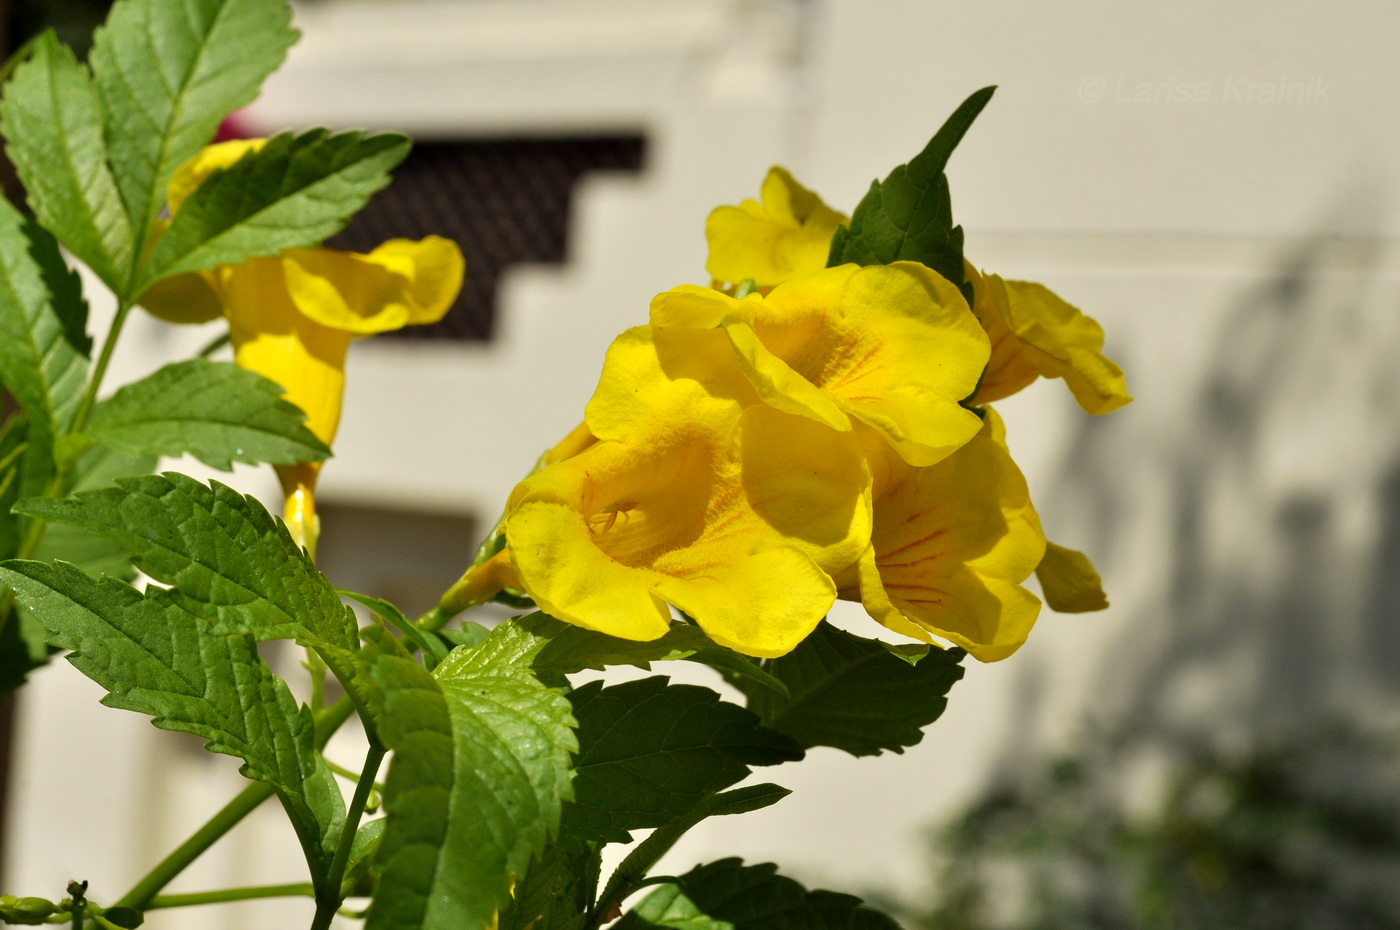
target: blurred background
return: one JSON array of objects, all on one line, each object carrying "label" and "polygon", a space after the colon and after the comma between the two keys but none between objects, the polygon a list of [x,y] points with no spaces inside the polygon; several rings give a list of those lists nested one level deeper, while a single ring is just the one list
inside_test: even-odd
[{"label": "blurred background", "polygon": [[[237,127],[248,135],[321,124],[409,131],[419,142],[397,179],[335,243],[365,250],[389,236],[451,235],[467,253],[469,286],[443,323],[354,346],[343,423],[323,481],[322,566],[335,583],[422,610],[454,579],[534,458],[578,422],[611,337],[645,320],[649,297],[682,282],[705,283],[703,221],[712,207],[755,196],[768,165],[778,163],[847,213],[872,181],[915,154],[962,98],[988,83],[1000,88],[948,166],[954,205],[972,263],[1003,276],[1041,281],[1100,321],[1137,401],[1101,421],[1084,416],[1059,382],[1042,382],[1000,406],[1050,537],[1094,557],[1113,605],[1106,613],[1042,617],[1028,644],[1008,662],[970,666],[943,716],[907,754],[858,759],[819,749],[804,766],[763,774],[795,790],[777,807],[700,826],[663,863],[677,871],[724,854],[777,862],[802,882],[865,894],[915,928],[1400,928],[1400,202],[1400,7],[1386,0],[1073,4],[899,0],[302,0],[294,5],[302,40]],[[36,673],[15,707],[5,812],[4,889],[38,895],[77,877],[118,894],[238,789],[236,763],[136,717],[98,708],[98,688],[60,664]],[[173,890],[299,880],[296,840],[269,808],[221,842]],[[109,383],[113,386],[200,348],[212,334],[134,318]],[[13,1],[0,4],[9,49],[48,24],[79,48],[106,3]],[[148,926],[292,926],[276,904],[207,909]],[[271,472],[212,473],[184,461],[169,465],[277,500]],[[880,630],[856,608],[833,618],[865,636]],[[353,733],[331,751],[357,763]]]}]

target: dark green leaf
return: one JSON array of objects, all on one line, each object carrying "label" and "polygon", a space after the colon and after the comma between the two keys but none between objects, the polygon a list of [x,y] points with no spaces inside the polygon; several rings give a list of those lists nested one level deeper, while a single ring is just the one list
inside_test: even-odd
[{"label": "dark green leaf", "polygon": [[897,261],[919,261],[961,287],[970,303],[972,294],[964,279],[962,228],[953,224],[948,182],[944,170],[954,149],[993,94],[995,87],[986,87],[973,94],[954,112],[921,152],[906,165],[897,166],[883,182],[875,182],[854,211],[849,229],[839,228],[832,242],[828,266],[853,262],[862,265],[888,264]]},{"label": "dark green leaf", "polygon": [[[86,68],[49,32],[34,43],[32,57],[17,68],[0,105],[0,128],[7,140],[6,151],[26,189],[28,202],[41,223],[115,291],[122,293],[134,260],[135,235],[122,202],[117,183],[108,164],[102,107]],[[2,251],[13,252],[8,244]]]},{"label": "dark green leaf", "polygon": [[946,707],[948,690],[962,677],[962,651],[919,646],[900,648],[852,635],[824,622],[788,655],[770,661],[767,670],[786,684],[792,697],[786,699],[771,690],[740,684],[749,698],[748,707],[758,713],[768,727],[791,736],[803,747],[832,746],[858,756],[874,755],[884,750],[900,752],[922,740],[922,728],[936,720]]},{"label": "dark green leaf", "polygon": [[145,378],[125,386],[96,407],[86,433],[93,440],[120,452],[173,457],[189,454],[215,469],[230,470],[233,462],[285,464],[323,460],[331,450],[304,425],[305,413],[281,397],[283,389],[268,379],[231,363],[198,358],[167,365]]},{"label": "dark green leaf", "polygon": [[388,172],[404,158],[410,146],[408,138],[395,134],[366,135],[361,132],[332,133],[318,128],[298,135],[283,133],[271,139],[261,150],[248,154],[227,170],[215,171],[184,203],[152,253],[140,288],[141,292],[165,276],[241,262],[254,256],[275,254],[282,249],[312,246],[343,228],[349,218],[390,181]]},{"label": "dark green leaf", "polygon": [[47,634],[43,627],[26,612],[18,610],[7,589],[0,587],[0,699],[25,684],[29,672],[48,663],[50,653],[47,644]]},{"label": "dark green leaf", "polygon": [[291,13],[286,0],[119,0],[112,8],[105,25],[95,32],[89,60],[105,112],[110,159],[132,226],[143,239],[164,202],[167,183],[176,169],[212,139],[220,122],[230,112],[253,101],[265,77],[277,69],[297,34],[290,26]]},{"label": "dark green leaf", "polygon": [[859,897],[823,890],[809,891],[796,881],[777,874],[773,864],[744,866],[740,859],[730,858],[700,866],[680,877],[674,884],[661,885],[614,925],[615,930],[644,930],[655,927],[691,930],[898,930],[898,925],[887,916],[864,906]]},{"label": "dark green leaf", "polygon": [[75,292],[52,237],[31,222],[26,222],[7,201],[0,200],[0,379],[15,398],[26,417],[28,449],[25,453],[20,485],[32,490],[53,474],[56,439],[71,425],[84,389],[90,343],[83,331],[86,321],[86,306]]},{"label": "dark green leaf", "polygon": [[542,613],[537,612],[523,617],[510,618],[497,626],[476,653],[476,661],[484,663],[503,660],[525,664],[541,673],[573,674],[587,669],[602,670],[610,666],[627,665],[649,670],[653,661],[687,660],[712,666],[722,671],[726,678],[744,677],[786,693],[783,685],[749,659],[717,645],[697,626],[677,623],[660,639],[644,642],[622,639],[561,622]]},{"label": "dark green leaf", "polygon": [[314,727],[309,709],[296,703],[285,683],[267,668],[250,636],[213,634],[204,621],[184,610],[170,592],[154,586],[144,595],[116,579],[93,580],[70,564],[11,561],[0,567],[0,579],[15,589],[20,603],[48,629],[50,642],[69,651],[68,661],[108,691],[103,704],[150,715],[159,728],[195,734],[205,739],[210,750],[240,757],[244,776],[271,784],[284,802],[316,874],[326,871],[345,810],[334,782],[314,747]]},{"label": "dark green leaf", "polygon": [[691,813],[708,797],[748,776],[750,765],[770,765],[802,758],[802,753],[791,740],[762,727],[754,713],[721,700],[716,692],[702,687],[670,684],[667,677],[658,676],[605,688],[595,681],[569,694],[578,722],[579,754],[576,761],[575,803],[566,810],[565,822],[571,835],[611,842],[628,842],[631,830],[658,827]]},{"label": "dark green leaf", "polygon": [[386,827],[373,868],[380,875],[366,930],[418,930],[422,928],[484,928],[510,901],[511,875],[521,875],[558,825],[562,803],[571,796],[569,758],[576,746],[569,701],[522,669],[505,665],[480,670],[459,661],[465,650],[457,650],[432,675],[408,658],[390,654],[374,658],[369,675],[377,687],[378,736],[394,753],[385,790]]},{"label": "dark green leaf", "polygon": [[124,546],[138,567],[156,580],[173,586],[169,595],[179,607],[214,625],[215,633],[248,633],[260,640],[289,638],[318,650],[344,684],[354,679],[353,655],[359,644],[355,618],[308,556],[259,502],[215,481],[209,487],[187,476],[172,473],[120,479],[115,487],[86,492],[64,500],[30,499],[17,505],[21,512],[89,530]]},{"label": "dark green leaf", "polygon": [[586,921],[587,911],[597,887],[600,859],[596,845],[566,838],[547,845],[543,853],[535,857],[523,877],[517,882],[510,905],[500,914],[498,930],[581,930]]}]

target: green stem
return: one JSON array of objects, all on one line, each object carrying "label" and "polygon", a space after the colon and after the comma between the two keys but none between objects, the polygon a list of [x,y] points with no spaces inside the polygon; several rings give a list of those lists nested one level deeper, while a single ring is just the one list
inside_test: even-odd
[{"label": "green stem", "polygon": [[[271,786],[261,781],[249,785],[194,834],[159,863],[114,905],[144,910],[162,889],[205,851],[253,810],[274,793]],[[345,696],[319,714],[315,718],[315,744],[318,751],[323,749],[333,734],[353,712],[353,703]]]},{"label": "green stem", "polygon": [[153,898],[147,906],[145,910],[194,906],[235,901],[279,897],[314,897],[315,893],[312,883],[292,883],[288,884],[236,888],[194,893],[160,895]]},{"label": "green stem", "polygon": [[248,786],[198,830],[164,859],[119,900],[115,906],[128,907],[138,910],[146,909],[154,897],[183,870],[248,814],[275,793],[273,788],[265,782],[254,782]]},{"label": "green stem", "polygon": [[115,317],[109,329],[76,414],[71,432],[80,433],[86,427],[96,400],[97,395],[113,354],[120,332],[134,304],[127,302],[120,302]]},{"label": "green stem", "polygon": [[610,878],[592,913],[588,926],[597,928],[608,919],[608,915],[614,907],[620,906],[627,896],[639,888],[651,883],[646,880],[647,871],[692,827],[707,815],[702,814],[677,820],[658,828],[637,846],[621,863]]},{"label": "green stem", "polygon": [[376,742],[372,742],[365,759],[363,769],[347,812],[344,828],[328,873],[317,894],[317,910],[310,930],[327,930],[342,902],[341,886],[352,849],[355,836],[368,798],[374,787],[374,778],[387,751]]},{"label": "green stem", "polygon": [[225,332],[212,340],[201,349],[198,353],[198,357],[204,358],[208,358],[220,349],[229,344],[231,338],[229,332]]}]

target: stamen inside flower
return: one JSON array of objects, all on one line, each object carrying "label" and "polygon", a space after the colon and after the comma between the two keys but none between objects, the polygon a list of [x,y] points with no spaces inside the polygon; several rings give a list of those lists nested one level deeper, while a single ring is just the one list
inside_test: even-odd
[{"label": "stamen inside flower", "polygon": [[597,513],[587,519],[586,524],[590,535],[598,535],[605,534],[612,529],[621,514],[624,527],[628,520],[628,513],[638,506],[638,502],[633,501],[619,503]]}]

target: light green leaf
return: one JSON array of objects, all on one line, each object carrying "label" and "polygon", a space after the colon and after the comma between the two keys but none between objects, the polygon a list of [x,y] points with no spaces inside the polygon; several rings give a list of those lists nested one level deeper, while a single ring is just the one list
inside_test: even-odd
[{"label": "light green leaf", "polygon": [[369,673],[381,693],[376,700],[379,737],[394,753],[385,789],[386,828],[373,866],[380,877],[367,920],[366,930],[481,930],[510,902],[511,876],[522,874],[558,826],[562,803],[571,796],[569,754],[577,748],[568,700],[520,668],[473,669],[456,660],[459,649],[431,674],[406,657],[384,654],[375,660]]},{"label": "light green leaf", "polygon": [[52,237],[32,222],[26,222],[7,201],[0,200],[0,380],[16,399],[27,420],[27,446],[20,480],[23,488],[37,490],[53,472],[55,441],[71,424],[84,389],[90,343],[84,331],[87,307],[74,287]]},{"label": "light green leaf", "polygon": [[406,137],[395,134],[366,135],[361,132],[332,133],[318,128],[298,135],[284,133],[274,137],[259,151],[249,153],[227,170],[215,171],[183,204],[178,214],[152,252],[139,291],[166,276],[240,262],[255,256],[275,254],[283,249],[312,246],[343,228],[351,216],[391,180],[388,172],[404,158],[411,145]]},{"label": "light green leaf", "polygon": [[946,707],[948,690],[963,676],[962,649],[943,650],[926,646],[894,647],[878,641],[857,637],[823,621],[795,650],[768,663],[768,670],[787,685],[791,696],[788,700],[770,690],[739,683],[749,699],[748,704],[770,728],[793,737],[802,747],[831,746],[858,756],[875,755],[886,750],[898,753],[922,740],[922,728],[936,720]]},{"label": "light green leaf", "polygon": [[142,242],[165,200],[166,186],[175,169],[210,141],[226,114],[253,101],[265,77],[278,68],[298,34],[290,26],[291,13],[286,0],[117,0],[104,25],[95,32],[89,59],[104,110],[110,161],[134,230]]},{"label": "light green leaf", "polygon": [[832,241],[828,267],[853,262],[862,265],[888,264],[899,260],[921,262],[959,286],[970,303],[973,297],[964,277],[962,228],[953,224],[950,195],[945,169],[950,155],[993,94],[995,87],[984,88],[973,94],[954,112],[921,152],[906,165],[897,166],[883,182],[875,182],[854,211],[849,228],[839,226]]},{"label": "light green leaf", "polygon": [[187,476],[171,473],[119,479],[117,486],[83,493],[64,500],[32,499],[19,503],[20,512],[88,530],[123,545],[139,568],[156,580],[173,586],[169,596],[179,607],[212,624],[216,633],[247,633],[260,640],[291,639],[318,650],[344,685],[355,681],[354,654],[359,644],[355,618],[305,552],[292,541],[284,525],[272,517],[259,502],[215,481],[209,487]]},{"label": "light green leaf", "polygon": [[41,223],[113,290],[122,294],[134,260],[135,236],[108,162],[101,103],[85,67],[49,32],[34,43],[32,57],[16,69],[0,104],[0,128],[7,140],[6,151],[26,189],[29,204]]},{"label": "light green leaf", "polygon": [[96,407],[86,432],[92,440],[123,453],[176,457],[188,453],[211,467],[230,471],[233,462],[285,464],[319,461],[329,456],[331,450],[304,425],[305,413],[281,397],[283,389],[268,379],[231,363],[198,358],[167,365],[144,379],[125,386]]},{"label": "light green leaf", "polygon": [[669,928],[689,930],[898,930],[898,925],[889,917],[865,906],[857,896],[822,890],[808,890],[796,881],[777,874],[773,863],[745,867],[739,858],[729,858],[697,867],[670,884],[661,885],[613,926],[616,930],[646,930],[650,928]]},{"label": "light green leaf", "polygon": [[722,700],[716,692],[702,687],[670,684],[667,677],[658,676],[605,688],[597,681],[569,693],[578,722],[579,753],[575,763],[575,803],[566,809],[565,822],[569,835],[611,842],[628,842],[631,830],[659,827],[692,813],[705,799],[747,777],[750,765],[771,765],[803,758],[794,741],[761,727],[755,714]]},{"label": "light green leaf", "polygon": [[52,644],[70,650],[69,662],[108,691],[104,705],[148,714],[158,728],[195,734],[207,740],[207,749],[243,758],[242,774],[276,788],[302,841],[314,875],[326,872],[345,813],[339,792],[314,747],[314,728],[310,711],[296,702],[284,682],[264,664],[251,637],[214,635],[202,620],[183,609],[167,591],[153,587],[144,595],[116,579],[93,580],[70,564],[10,561],[0,565],[0,579],[15,589],[20,603],[47,628]]}]

